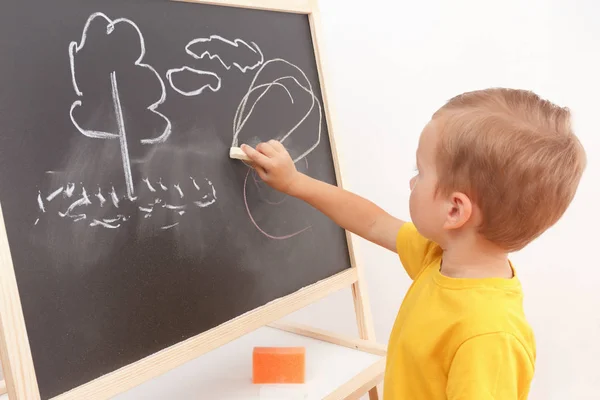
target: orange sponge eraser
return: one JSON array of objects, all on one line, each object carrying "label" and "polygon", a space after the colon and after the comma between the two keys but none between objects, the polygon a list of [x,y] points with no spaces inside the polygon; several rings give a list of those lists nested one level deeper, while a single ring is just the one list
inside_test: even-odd
[{"label": "orange sponge eraser", "polygon": [[305,382],[305,348],[301,347],[255,347],[253,351],[253,384],[300,384]]}]

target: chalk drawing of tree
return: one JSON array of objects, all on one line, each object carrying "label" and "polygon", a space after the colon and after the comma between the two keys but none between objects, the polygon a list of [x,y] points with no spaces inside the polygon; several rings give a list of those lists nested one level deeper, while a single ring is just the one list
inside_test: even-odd
[{"label": "chalk drawing of tree", "polygon": [[[165,84],[156,70],[151,66],[142,62],[146,52],[144,38],[138,26],[131,20],[124,18],[112,20],[102,13],[91,14],[86,23],[79,42],[72,41],[69,46],[69,53],[73,87],[78,99],[71,105],[70,114],[72,123],[80,133],[90,138],[119,140],[123,169],[128,196],[132,201],[135,197],[128,143],[127,119],[124,115],[123,99],[119,92],[119,73],[127,69],[128,81],[131,76],[131,67],[137,75],[146,74],[142,80],[146,86],[157,82],[149,82],[154,75],[160,88],[156,101],[149,100],[146,110],[160,117],[161,123],[160,133],[154,137],[141,139],[142,144],[155,144],[165,142],[171,133],[171,121],[156,109],[165,101],[166,95]],[[101,121],[87,119],[83,122],[77,118],[77,110],[89,103],[98,105],[98,86],[98,82],[106,82],[105,88],[112,98],[112,109],[116,123],[116,129],[108,130],[99,127]],[[135,43],[137,50],[127,48],[127,51],[111,51],[109,39],[116,40],[111,36],[118,27],[119,35],[129,35],[124,37],[133,39],[126,44]],[[83,66],[78,66],[82,60]]]}]

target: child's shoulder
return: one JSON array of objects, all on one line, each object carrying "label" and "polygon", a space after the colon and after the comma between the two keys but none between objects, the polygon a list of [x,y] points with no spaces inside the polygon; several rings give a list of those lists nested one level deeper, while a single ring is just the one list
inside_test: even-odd
[{"label": "child's shoulder", "polygon": [[533,329],[526,317],[523,307],[523,298],[520,285],[511,290],[500,290],[494,289],[477,291],[469,294],[469,306],[464,311],[456,326],[463,340],[485,335],[504,334],[512,336],[527,347],[534,347],[534,336]]}]

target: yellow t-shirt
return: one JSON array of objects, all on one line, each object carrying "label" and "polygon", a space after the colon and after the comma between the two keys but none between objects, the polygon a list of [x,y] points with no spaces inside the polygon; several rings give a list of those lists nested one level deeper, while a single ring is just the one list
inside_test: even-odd
[{"label": "yellow t-shirt", "polygon": [[442,251],[439,246],[420,235],[412,223],[405,223],[400,230],[397,239],[397,246],[401,261],[413,282],[399,311],[389,342],[387,364],[384,383],[384,400],[436,400],[440,399],[459,400],[519,400],[527,398],[534,371],[536,352],[533,332],[526,320],[522,306],[523,298],[522,288],[516,275],[511,279],[492,278],[486,279],[458,279],[446,277],[440,273]]}]

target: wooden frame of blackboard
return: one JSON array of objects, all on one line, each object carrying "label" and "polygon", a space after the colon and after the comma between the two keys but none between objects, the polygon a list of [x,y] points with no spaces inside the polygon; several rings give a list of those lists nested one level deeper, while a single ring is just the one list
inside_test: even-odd
[{"label": "wooden frame of blackboard", "polygon": [[[355,237],[347,232],[351,268],[249,312],[212,329],[59,395],[53,399],[84,399],[108,398],[125,391],[204,354],[262,326],[271,325],[277,328],[382,356],[381,360],[332,393],[327,399],[357,398],[369,390],[371,400],[378,399],[377,386],[382,378],[385,365],[385,348],[376,343],[364,276],[361,266],[357,263]],[[6,389],[11,400],[34,400],[40,398],[33,361],[30,348],[2,212],[0,206],[0,349]],[[334,115],[329,101],[326,65],[323,59],[323,48],[320,17],[316,0],[172,0],[175,1],[303,14],[308,16],[319,75],[334,164],[338,185],[342,187],[343,178],[334,137]],[[274,323],[278,320],[337,291],[351,286],[360,339],[348,339],[312,328]]]}]

